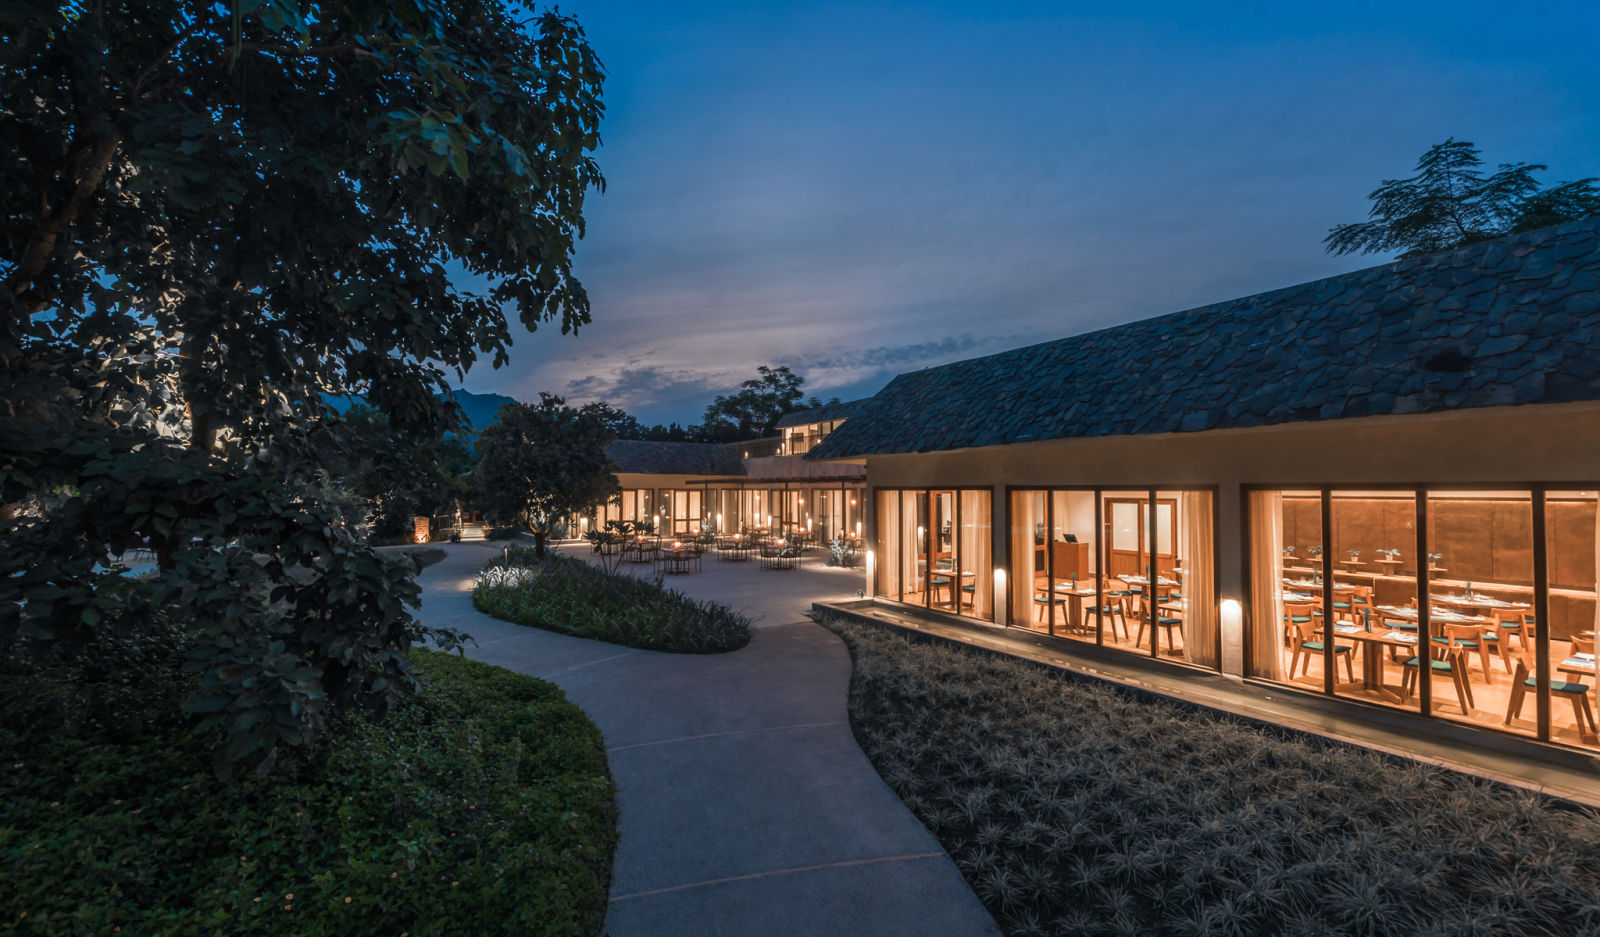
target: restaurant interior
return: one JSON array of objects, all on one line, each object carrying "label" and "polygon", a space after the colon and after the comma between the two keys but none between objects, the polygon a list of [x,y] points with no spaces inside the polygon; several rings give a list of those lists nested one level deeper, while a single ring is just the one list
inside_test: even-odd
[{"label": "restaurant interior", "polygon": [[1253,615],[1246,651],[1251,674],[1292,686],[1564,744],[1594,748],[1600,704],[1595,667],[1597,545],[1600,541],[1595,491],[1454,490],[1332,490],[1251,491],[1249,499],[1250,587]]},{"label": "restaurant interior", "polygon": [[1213,668],[1218,665],[1213,530],[1213,496],[1209,490],[1024,489],[1011,491],[1011,624],[1047,634]]}]

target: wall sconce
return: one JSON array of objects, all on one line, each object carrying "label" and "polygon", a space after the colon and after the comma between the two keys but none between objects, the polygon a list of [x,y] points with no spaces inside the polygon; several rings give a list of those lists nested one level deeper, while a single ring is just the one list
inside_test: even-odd
[{"label": "wall sconce", "polygon": [[1240,602],[1233,598],[1225,598],[1220,605],[1220,627],[1223,634],[1242,635],[1242,607]]}]

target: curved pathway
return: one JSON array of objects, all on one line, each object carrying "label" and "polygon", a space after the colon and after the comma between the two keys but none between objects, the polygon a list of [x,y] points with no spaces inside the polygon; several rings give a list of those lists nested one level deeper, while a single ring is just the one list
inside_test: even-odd
[{"label": "curved pathway", "polygon": [[995,935],[998,929],[937,842],[878,776],[854,741],[847,721],[848,651],[836,636],[803,618],[812,598],[855,593],[860,575],[830,570],[766,573],[748,564],[706,563],[706,571],[671,583],[698,597],[718,598],[748,613],[757,624],[748,647],[725,655],[679,655],[630,649],[501,622],[475,611],[469,597],[473,574],[499,547],[482,544],[450,545],[447,559],[421,572],[423,618],[428,624],[461,628],[478,641],[468,656],[555,681],[604,732],[622,815],[607,926],[609,937],[676,935]]}]

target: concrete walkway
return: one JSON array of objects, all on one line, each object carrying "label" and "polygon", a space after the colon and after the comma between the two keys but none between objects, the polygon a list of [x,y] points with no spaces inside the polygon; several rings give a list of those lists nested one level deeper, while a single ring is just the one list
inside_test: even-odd
[{"label": "concrete walkway", "polygon": [[750,645],[734,653],[715,655],[676,655],[630,649],[497,621],[473,610],[469,595],[474,572],[500,548],[490,544],[455,544],[446,559],[422,572],[425,622],[466,630],[479,644],[467,652],[474,658],[554,681],[602,728],[619,794],[621,824],[607,928],[610,937],[674,935],[995,935],[999,931],[937,842],[879,778],[851,736],[845,708],[851,661],[840,639],[802,617],[813,600],[855,598],[861,574],[827,569],[768,572],[753,562],[728,564],[707,556],[704,572],[671,579],[667,584],[697,597],[719,599],[751,616],[756,625]]}]

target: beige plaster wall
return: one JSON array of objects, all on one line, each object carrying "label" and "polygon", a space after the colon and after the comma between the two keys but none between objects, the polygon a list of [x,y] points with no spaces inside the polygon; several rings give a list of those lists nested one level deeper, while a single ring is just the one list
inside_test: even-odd
[{"label": "beige plaster wall", "polygon": [[[868,456],[868,487],[992,487],[994,494],[995,565],[1007,567],[1007,486],[1094,485],[1109,487],[1217,486],[1216,513],[1219,597],[1243,600],[1242,491],[1248,485],[1291,487],[1398,484],[1435,485],[1574,483],[1575,488],[1600,484],[1600,402],[1477,409],[1425,415],[1338,420],[1186,434],[1060,440],[934,453]],[[1223,629],[1223,671],[1243,674],[1241,628]]]}]

